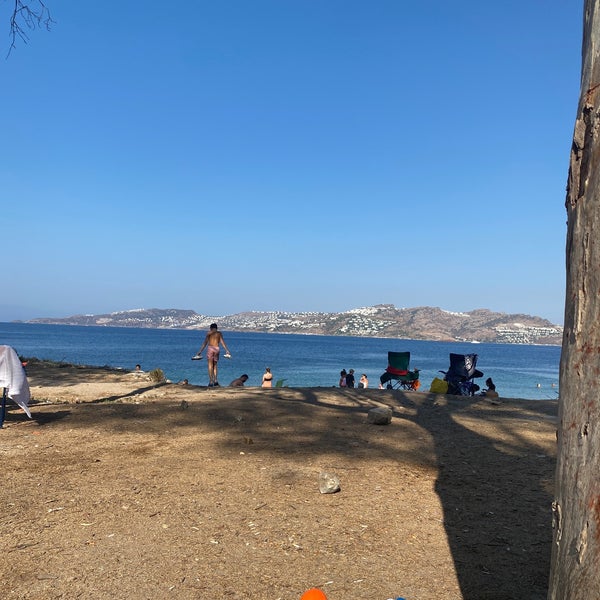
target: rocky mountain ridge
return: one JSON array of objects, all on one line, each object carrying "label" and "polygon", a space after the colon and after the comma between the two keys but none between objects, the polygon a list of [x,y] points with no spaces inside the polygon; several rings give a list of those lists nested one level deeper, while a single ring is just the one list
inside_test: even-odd
[{"label": "rocky mountain ridge", "polygon": [[390,303],[368,307],[358,308],[339,313],[312,312],[256,311],[243,312],[231,315],[203,315],[192,310],[172,309],[136,309],[97,315],[78,315],[62,318],[37,318],[26,322],[32,323],[174,329],[207,329],[211,322],[217,322],[221,329],[236,331],[337,335],[415,339],[437,341],[462,341],[559,345],[562,340],[562,328],[543,318],[529,315],[499,313],[484,309],[478,309],[468,312],[453,312],[434,307],[397,308]]}]

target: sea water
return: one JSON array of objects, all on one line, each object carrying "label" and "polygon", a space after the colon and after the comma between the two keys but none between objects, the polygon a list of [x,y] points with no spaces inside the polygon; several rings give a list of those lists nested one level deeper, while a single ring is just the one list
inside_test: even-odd
[{"label": "sea water", "polygon": [[[232,355],[231,361],[222,357],[219,363],[219,380],[222,386],[245,373],[250,377],[246,385],[259,386],[266,366],[270,367],[276,381],[282,379],[287,387],[329,387],[338,385],[340,370],[354,368],[357,383],[362,373],[368,374],[370,388],[377,388],[380,375],[386,370],[388,351],[407,351],[411,352],[410,369],[420,368],[421,391],[428,390],[431,380],[449,367],[449,353],[478,354],[477,368],[485,374],[475,382],[484,389],[486,377],[492,377],[501,397],[533,399],[556,399],[558,395],[558,378],[560,347],[508,344],[441,342],[400,339],[237,332],[222,331]],[[204,385],[208,382],[206,360],[191,361],[204,339],[205,331],[5,323],[0,323],[0,344],[10,345],[22,356],[96,366],[109,366],[132,370],[139,363],[145,372],[160,367],[168,379],[175,382],[187,379],[191,385]]]}]

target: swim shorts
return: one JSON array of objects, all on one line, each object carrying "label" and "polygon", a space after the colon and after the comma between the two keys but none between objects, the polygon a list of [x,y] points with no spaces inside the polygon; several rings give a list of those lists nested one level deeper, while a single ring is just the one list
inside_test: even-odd
[{"label": "swim shorts", "polygon": [[207,355],[206,353],[207,360],[211,360],[215,362],[219,361],[219,346],[215,346],[209,345],[207,347]]}]

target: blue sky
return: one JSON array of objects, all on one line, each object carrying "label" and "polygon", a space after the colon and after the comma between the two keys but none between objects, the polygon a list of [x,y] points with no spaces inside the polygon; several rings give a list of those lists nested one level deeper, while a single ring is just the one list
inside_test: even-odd
[{"label": "blue sky", "polygon": [[[36,30],[0,64],[3,94],[0,155],[4,278],[0,321],[143,308],[184,308],[215,316],[249,310],[338,311],[385,302],[401,307],[434,306],[459,312],[480,308],[538,315],[562,324],[564,311],[565,185],[579,91],[583,3],[566,0],[484,2],[478,1],[231,0],[187,3],[46,0],[55,23],[50,32]],[[0,2],[0,16],[7,50],[10,2]]]}]

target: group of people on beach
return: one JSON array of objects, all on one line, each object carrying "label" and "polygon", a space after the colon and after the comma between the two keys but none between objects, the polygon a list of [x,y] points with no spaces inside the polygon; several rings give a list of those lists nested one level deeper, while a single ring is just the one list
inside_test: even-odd
[{"label": "group of people on beach", "polygon": [[[354,369],[349,369],[348,373],[344,368],[340,373],[339,387],[355,388],[355,382]],[[368,388],[369,383],[367,375],[363,373],[359,379],[358,388]]]},{"label": "group of people on beach", "polygon": [[[206,348],[206,353],[208,376],[209,380],[208,387],[219,387],[218,376],[218,363],[220,356],[221,345],[225,351],[224,358],[231,358],[231,353],[216,323],[212,323],[199,350],[192,358],[192,360],[200,360],[203,358],[202,353]],[[355,388],[355,372],[352,368],[347,371],[343,368],[340,373],[339,388]],[[261,387],[266,388],[272,387],[273,383],[273,376],[270,367],[266,367],[265,371],[262,377]],[[229,387],[243,387],[250,377],[244,373],[230,383]],[[369,383],[367,375],[363,373],[360,378],[358,384],[358,388],[369,388]],[[495,394],[495,387],[490,378],[485,383],[489,386],[487,391],[489,395]],[[136,365],[136,370],[141,371],[140,365]],[[186,384],[188,380],[184,380]]]},{"label": "group of people on beach", "polygon": [[[266,367],[265,372],[262,377],[261,387],[268,388],[272,387],[272,382],[273,376],[270,367]],[[231,387],[243,387],[246,382],[249,378],[248,374],[244,374],[239,377],[233,380],[229,385]]]},{"label": "group of people on beach", "polygon": [[[192,357],[192,360],[200,360],[203,358],[202,353],[206,348],[206,356],[209,382],[207,387],[219,387],[218,376],[218,363],[220,356],[220,347],[222,346],[225,351],[224,358],[231,358],[231,353],[225,342],[222,334],[218,329],[217,323],[212,323],[200,348],[196,354]],[[265,372],[262,377],[261,387],[272,387],[273,376],[270,367],[266,367]],[[229,387],[242,387],[250,377],[244,373],[230,383]]]},{"label": "group of people on beach", "polygon": [[[224,358],[231,358],[231,353],[216,323],[212,323],[198,352],[193,356],[191,360],[199,360],[203,358],[202,353],[206,349],[207,368],[209,381],[208,387],[219,387],[218,376],[218,366],[221,346],[225,351]],[[352,368],[347,371],[343,368],[340,373],[339,388],[355,388],[355,372]],[[270,367],[266,367],[261,382],[261,387],[270,389],[273,385],[273,375]],[[493,398],[498,397],[493,380],[489,377],[486,381],[487,389],[480,394]],[[244,373],[229,383],[229,387],[243,387],[249,378],[248,374]],[[356,387],[365,389],[369,387],[368,376],[363,372]],[[139,363],[136,367],[136,371],[142,371]],[[381,383],[378,388],[384,388]],[[187,380],[181,383],[188,384]]]},{"label": "group of people on beach", "polygon": [[[192,358],[192,360],[200,360],[203,358],[202,353],[206,348],[206,353],[208,376],[209,380],[208,387],[219,387],[218,376],[218,363],[220,356],[220,352],[221,346],[225,351],[224,358],[231,358],[231,353],[216,323],[212,323],[199,350]],[[355,381],[354,368],[347,371],[344,368],[340,373],[339,387],[355,388]],[[273,383],[273,375],[270,367],[266,367],[261,382],[261,387],[266,388],[272,387]],[[250,377],[244,373],[229,384],[230,387],[243,387]],[[364,372],[360,378],[357,387],[367,389],[369,385],[368,377]]]}]

